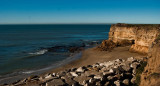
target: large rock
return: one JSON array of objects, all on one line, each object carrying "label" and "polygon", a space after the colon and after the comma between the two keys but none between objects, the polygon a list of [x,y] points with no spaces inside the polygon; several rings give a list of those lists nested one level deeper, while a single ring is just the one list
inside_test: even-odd
[{"label": "large rock", "polygon": [[129,85],[129,79],[124,79],[122,83],[125,85]]},{"label": "large rock", "polygon": [[60,79],[54,79],[51,81],[46,83],[46,86],[62,86],[66,84]]},{"label": "large rock", "polygon": [[75,73],[77,72],[70,72],[71,75],[75,77],[76,77],[78,76],[79,75]]},{"label": "large rock", "polygon": [[71,85],[70,86],[77,83],[76,81],[75,81],[71,78],[67,76],[64,76],[60,78],[62,79],[66,82],[64,83],[67,83],[67,85]]},{"label": "large rock", "polygon": [[80,67],[75,71],[78,72],[84,72],[86,70],[84,68]]},{"label": "large rock", "polygon": [[116,81],[114,81],[114,83],[116,86],[120,86],[120,81],[118,80]]},{"label": "large rock", "polygon": [[83,76],[77,76],[79,77],[75,77],[74,80],[78,82],[80,83],[78,84],[85,85],[86,83],[87,82],[91,79],[91,77]]}]

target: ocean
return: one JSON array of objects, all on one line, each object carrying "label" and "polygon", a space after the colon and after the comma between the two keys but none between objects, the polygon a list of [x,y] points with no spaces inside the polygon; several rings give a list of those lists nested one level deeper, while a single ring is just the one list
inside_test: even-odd
[{"label": "ocean", "polygon": [[[49,24],[51,25],[0,25],[0,78],[3,78],[8,75],[25,74],[26,74],[51,68],[56,67],[56,66],[66,62],[69,62],[73,60],[78,59],[79,56],[80,58],[80,54],[76,54],[77,58],[76,57],[72,57],[71,53],[66,50],[66,46],[78,46],[85,45],[85,49],[88,48],[93,47],[95,46],[94,42],[99,42],[99,43],[103,40],[108,38],[108,33],[111,25],[101,25],[103,24],[97,25],[70,25],[55,25]],[[46,49],[48,49],[51,48],[55,50],[51,52],[50,52]]]}]

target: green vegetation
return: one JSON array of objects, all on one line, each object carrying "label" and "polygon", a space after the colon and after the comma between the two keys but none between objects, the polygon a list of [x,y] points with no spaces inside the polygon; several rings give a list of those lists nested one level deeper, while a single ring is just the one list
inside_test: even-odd
[{"label": "green vegetation", "polygon": [[148,29],[151,28],[159,28],[160,26],[160,24],[129,24],[121,23],[117,23],[119,24],[115,24],[115,26],[124,27],[139,27]]},{"label": "green vegetation", "polygon": [[160,73],[154,73],[150,74],[147,78],[152,78],[150,77],[159,78],[160,77]]},{"label": "green vegetation", "polygon": [[137,68],[136,73],[136,84],[132,85],[133,86],[139,86],[141,77],[142,72],[143,72],[145,67],[147,64],[147,62],[141,62],[141,66]]}]

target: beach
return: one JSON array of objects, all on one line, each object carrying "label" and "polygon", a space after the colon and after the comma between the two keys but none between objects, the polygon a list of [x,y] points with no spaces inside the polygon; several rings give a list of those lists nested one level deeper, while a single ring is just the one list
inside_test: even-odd
[{"label": "beach", "polygon": [[146,56],[141,54],[135,53],[133,53],[129,52],[129,50],[130,46],[126,46],[124,47],[117,47],[115,48],[111,51],[101,51],[94,49],[96,48],[91,48],[83,51],[82,53],[82,57],[79,59],[63,66],[52,70],[49,72],[58,72],[66,69],[75,68],[83,66],[91,65],[96,63],[99,62],[111,61],[117,59],[125,59],[125,60],[130,57],[141,58]]}]

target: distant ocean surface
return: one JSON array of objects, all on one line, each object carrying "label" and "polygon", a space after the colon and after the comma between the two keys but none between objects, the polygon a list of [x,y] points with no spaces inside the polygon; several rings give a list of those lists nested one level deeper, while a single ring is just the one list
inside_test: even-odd
[{"label": "distant ocean surface", "polygon": [[18,73],[31,73],[33,69],[34,70],[42,69],[47,67],[51,65],[58,64],[62,62],[66,62],[64,61],[69,58],[69,53],[65,52],[47,52],[46,48],[57,46],[61,46],[78,45],[84,43],[88,44],[86,43],[97,41],[101,41],[108,38],[108,33],[111,25],[0,25],[0,78],[4,75]]}]

